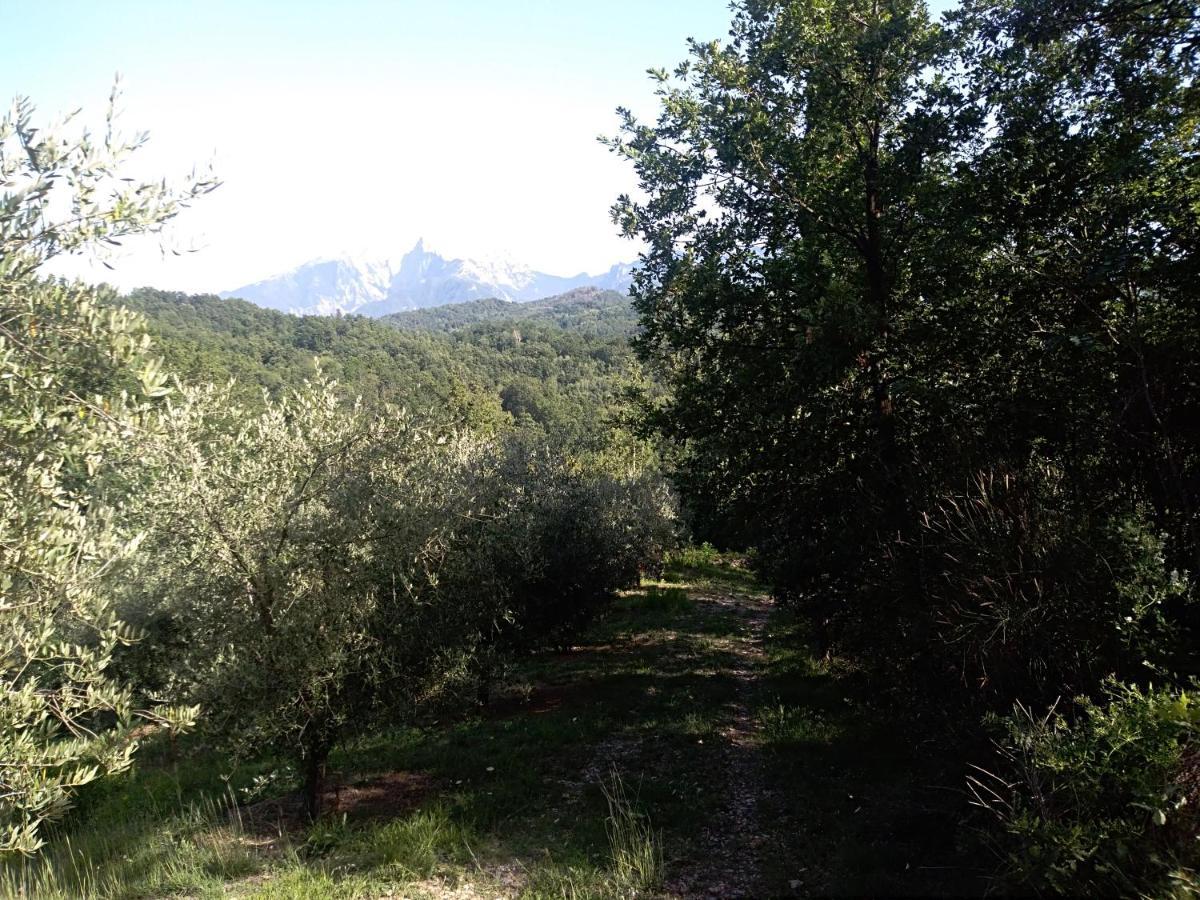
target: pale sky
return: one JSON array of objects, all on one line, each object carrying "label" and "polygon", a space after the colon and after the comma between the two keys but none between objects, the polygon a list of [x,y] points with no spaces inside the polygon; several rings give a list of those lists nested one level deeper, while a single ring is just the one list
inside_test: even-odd
[{"label": "pale sky", "polygon": [[616,130],[615,106],[624,105],[648,115],[655,111],[647,67],[671,67],[686,56],[685,38],[723,38],[730,16],[726,0],[342,0],[333,3],[310,0],[0,0],[0,102],[19,94],[32,98],[41,123],[77,107],[101,115],[115,74],[123,78],[122,119],[126,131],[150,131],[150,143],[138,155],[137,175],[169,177],[212,163],[224,185],[181,215],[171,241],[198,252],[163,259],[156,240],[133,245],[103,277],[125,288],[142,285],[198,292],[231,289],[320,257],[353,253],[397,258],[419,238],[448,256],[506,256],[553,274],[596,272],[636,256],[636,246],[618,236],[606,212],[617,195],[633,188],[633,171],[595,140]]}]

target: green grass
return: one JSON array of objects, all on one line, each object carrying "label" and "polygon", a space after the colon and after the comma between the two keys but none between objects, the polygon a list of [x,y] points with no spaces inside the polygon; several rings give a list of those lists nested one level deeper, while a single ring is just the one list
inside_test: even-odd
[{"label": "green grass", "polygon": [[692,610],[693,604],[684,588],[675,586],[667,586],[656,584],[649,584],[644,589],[624,599],[623,609],[632,612],[663,615],[670,618]]},{"label": "green grass", "polygon": [[812,654],[804,625],[782,610],[774,613],[770,622],[767,671],[759,686],[757,716],[768,753],[772,781],[779,791],[788,840],[775,876],[778,881],[801,880],[803,894],[854,896],[869,895],[942,896],[979,895],[986,887],[979,859],[959,846],[959,826],[965,799],[955,788],[963,781],[949,747],[920,740],[918,725],[884,703],[876,703],[867,684],[839,659],[817,660]]},{"label": "green grass", "polygon": [[262,871],[266,863],[246,840],[236,816],[229,817],[223,804],[209,800],[195,802],[170,813],[151,804],[127,818],[102,817],[55,840],[39,857],[0,868],[0,897],[63,898],[94,897],[133,898],[178,894],[219,895],[222,884]]},{"label": "green grass", "polygon": [[686,582],[703,587],[721,586],[749,591],[758,591],[757,582],[750,568],[749,561],[742,553],[724,553],[707,544],[682,549],[668,555],[662,580],[669,584]]},{"label": "green grass", "polygon": [[647,818],[636,809],[635,801],[630,798],[620,774],[614,769],[610,779],[602,788],[608,807],[606,824],[611,852],[612,879],[633,893],[652,892],[660,886],[663,878],[663,860],[660,840]]},{"label": "green grass", "polygon": [[[437,896],[444,886],[471,886],[489,896],[619,898],[658,895],[706,853],[701,829],[721,813],[728,767],[721,734],[734,703],[746,700],[733,673],[746,663],[737,651],[752,625],[734,604],[716,605],[707,598],[757,590],[742,561],[703,548],[671,558],[662,578],[622,597],[573,652],[538,655],[522,662],[489,708],[379,733],[336,750],[331,766],[348,785],[372,785],[397,772],[420,776],[410,794],[380,812],[333,814],[305,832],[278,833],[228,812],[231,796],[245,801],[295,788],[286,768],[267,758],[225,773],[217,758],[188,746],[173,765],[162,747],[150,747],[133,773],[91,788],[45,854],[33,863],[0,869],[0,896],[141,898],[166,896],[247,898]],[[933,768],[916,759],[891,713],[874,706],[852,670],[812,658],[801,625],[777,611],[767,625],[766,655],[750,701],[767,784],[774,798],[762,811],[778,849],[764,872],[774,893],[798,881],[804,893],[946,892],[973,885],[945,868],[953,820],[923,790]]]}]

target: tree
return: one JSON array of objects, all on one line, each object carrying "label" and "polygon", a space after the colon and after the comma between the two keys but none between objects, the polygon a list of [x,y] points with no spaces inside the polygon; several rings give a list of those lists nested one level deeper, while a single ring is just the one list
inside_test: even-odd
[{"label": "tree", "polygon": [[650,245],[635,276],[633,293],[644,327],[640,351],[662,369],[673,393],[656,421],[684,447],[686,477],[694,492],[725,498],[717,512],[743,523],[742,537],[758,544],[780,592],[832,596],[842,573],[854,572],[880,542],[910,535],[921,498],[914,497],[913,448],[905,429],[912,407],[904,347],[913,312],[922,304],[918,249],[943,238],[936,200],[976,121],[939,69],[953,46],[917,0],[856,0],[844,3],[757,1],[738,4],[729,45],[692,43],[692,57],[670,74],[658,70],[661,115],[652,127],[623,112],[622,135],[608,143],[634,163],[645,199],[620,198],[613,215],[627,235],[639,235]]},{"label": "tree", "polygon": [[1024,385],[1029,413],[1016,434],[1045,436],[1095,488],[1113,482],[1152,508],[1156,522],[1172,534],[1170,554],[1175,565],[1194,569],[1200,561],[1200,501],[1195,478],[1200,438],[1193,345],[1200,327],[1194,293],[1200,258],[1200,137],[1195,79],[1200,67],[1200,24],[1193,3],[1130,0],[965,3],[960,26],[978,35],[972,87],[993,125],[969,186],[991,210],[985,303],[999,293],[1011,299],[1003,325],[1040,335],[1010,365],[1032,370]]},{"label": "tree", "polygon": [[943,253],[923,253],[922,289],[929,308],[913,355],[926,395],[922,472],[940,495],[926,508],[921,533],[924,614],[936,643],[958,649],[957,680],[1002,705],[1095,691],[1105,674],[1143,678],[1145,660],[1168,665],[1179,649],[1179,629],[1194,621],[1186,572],[1200,559],[1196,527],[1197,417],[1195,356],[1184,349],[1196,340],[1197,150],[1195,75],[1200,38],[1193,9],[1178,3],[1017,2],[966,3],[957,17],[963,90],[987,124],[986,133],[944,192],[957,230]]},{"label": "tree", "polygon": [[32,853],[41,846],[40,825],[63,815],[77,786],[127,765],[136,743],[131,732],[136,718],[184,724],[190,713],[179,709],[136,709],[129,689],[108,672],[114,648],[136,636],[113,615],[110,578],[137,547],[138,536],[123,527],[117,514],[118,499],[106,484],[155,402],[167,392],[166,379],[150,352],[139,317],[108,305],[102,292],[43,278],[42,266],[59,255],[105,248],[124,236],[156,231],[214,183],[194,180],[178,190],[119,178],[120,164],[142,141],[123,142],[114,131],[111,107],[106,134],[98,141],[85,132],[71,137],[34,128],[30,102],[19,98],[0,124],[0,444],[0,852]]},{"label": "tree", "polygon": [[397,721],[452,683],[472,651],[475,611],[434,590],[457,525],[472,510],[463,471],[474,455],[472,442],[427,427],[401,411],[386,407],[372,413],[340,399],[334,383],[322,380],[276,401],[265,400],[261,412],[251,413],[229,402],[227,390],[184,388],[180,402],[172,404],[148,453],[147,480],[134,515],[148,531],[147,546],[126,604],[140,616],[167,616],[182,637],[172,690],[202,707],[202,726],[240,756],[271,748],[293,759],[303,778],[305,809],[311,819],[319,814],[328,755],[340,739],[380,722]]},{"label": "tree", "polygon": [[646,446],[614,435],[600,452],[584,453],[560,437],[549,441],[539,430],[514,430],[487,441],[464,474],[466,491],[474,500],[472,514],[457,528],[436,583],[443,602],[474,618],[457,626],[475,636],[471,665],[478,700],[486,704],[493,680],[514,657],[551,648],[564,649],[602,612],[621,590],[636,586],[643,571],[658,568],[677,537],[677,514],[674,492],[648,462]]},{"label": "tree", "polygon": [[949,27],[930,24],[921,3],[864,1],[836,4],[776,0],[739,5],[729,46],[699,44],[673,77],[658,71],[662,112],[652,128],[625,114],[623,136],[610,144],[633,161],[645,199],[622,198],[613,211],[619,224],[649,244],[633,290],[645,327],[640,351],[664,371],[673,394],[653,419],[681,445],[685,487],[719,499],[715,512],[739,522],[777,596],[812,613],[820,636],[854,650],[887,674],[919,674],[920,694],[986,705],[1094,689],[1104,674],[1165,657],[1188,592],[1171,573],[1197,559],[1194,359],[1196,227],[1196,18],[1178,3],[970,2]]}]

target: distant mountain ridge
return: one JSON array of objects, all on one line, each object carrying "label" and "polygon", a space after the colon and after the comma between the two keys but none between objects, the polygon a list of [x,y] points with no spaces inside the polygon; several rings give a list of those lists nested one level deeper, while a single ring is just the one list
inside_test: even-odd
[{"label": "distant mountain ridge", "polygon": [[522,323],[527,322],[556,327],[575,333],[609,337],[630,337],[637,331],[638,319],[628,294],[588,286],[575,289],[560,295],[519,304],[493,298],[463,302],[390,314],[381,318],[382,323],[405,330],[449,333],[498,322]]},{"label": "distant mountain ridge", "polygon": [[399,312],[492,298],[510,302],[526,302],[547,298],[585,287],[628,293],[633,265],[621,263],[598,275],[557,276],[539,272],[513,262],[450,259],[425,248],[421,240],[395,264],[385,260],[327,259],[310,261],[287,273],[219,294],[223,297],[244,299],[262,307],[290,313],[315,315],[356,314],[379,317]]}]

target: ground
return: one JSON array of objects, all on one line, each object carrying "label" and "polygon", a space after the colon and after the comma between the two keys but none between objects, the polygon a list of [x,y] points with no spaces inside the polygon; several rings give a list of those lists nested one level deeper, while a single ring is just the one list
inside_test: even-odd
[{"label": "ground", "polygon": [[872,703],[865,685],[835,659],[815,659],[799,622],[773,604],[735,561],[685,556],[664,577],[618,599],[612,612],[571,651],[532,658],[516,668],[490,706],[473,714],[373,736],[336,754],[324,820],[310,830],[300,827],[286,777],[265,762],[222,783],[199,752],[185,761],[145,762],[140,770],[85,797],[77,818],[37,866],[0,872],[0,890],[36,896],[312,898],[435,897],[723,897],[981,893],[983,871],[964,862],[953,828],[962,798],[951,789],[936,747],[917,745],[902,717]]}]

